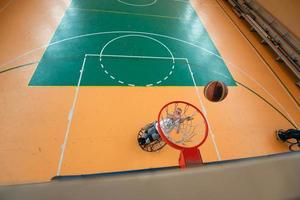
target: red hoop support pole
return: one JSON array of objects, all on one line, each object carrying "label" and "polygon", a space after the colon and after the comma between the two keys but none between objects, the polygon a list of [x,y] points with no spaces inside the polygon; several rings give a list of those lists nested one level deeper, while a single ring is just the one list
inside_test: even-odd
[{"label": "red hoop support pole", "polygon": [[203,164],[203,160],[202,159],[201,154],[198,148],[191,148],[183,150],[182,150],[180,154],[179,160],[179,164],[180,168],[192,167],[192,166],[196,165]]}]

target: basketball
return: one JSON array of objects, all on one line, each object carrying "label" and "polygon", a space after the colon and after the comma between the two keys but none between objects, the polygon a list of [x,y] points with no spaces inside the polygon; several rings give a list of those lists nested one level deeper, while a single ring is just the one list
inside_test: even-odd
[{"label": "basketball", "polygon": [[219,81],[211,81],[205,86],[204,91],[204,95],[209,101],[214,102],[219,102],[223,100],[227,97],[228,91],[228,87],[223,82]]}]

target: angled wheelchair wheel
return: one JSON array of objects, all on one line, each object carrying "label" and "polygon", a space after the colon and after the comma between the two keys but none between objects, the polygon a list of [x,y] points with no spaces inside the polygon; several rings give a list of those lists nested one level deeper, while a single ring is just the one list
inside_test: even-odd
[{"label": "angled wheelchair wheel", "polygon": [[166,144],[161,138],[158,139],[148,144],[143,145],[139,144],[138,140],[140,139],[138,138],[142,138],[145,133],[146,129],[150,127],[152,124],[153,123],[149,124],[148,124],[139,131],[137,138],[137,142],[141,149],[148,152],[156,152],[162,149]]},{"label": "angled wheelchair wheel", "polygon": [[296,139],[292,138],[285,141],[285,142],[292,145],[295,144],[299,143],[300,142]]},{"label": "angled wheelchair wheel", "polygon": [[279,133],[280,134],[285,130],[282,129],[280,129],[275,132],[275,136],[277,140],[277,141],[284,142],[286,141],[284,141],[279,137]]},{"label": "angled wheelchair wheel", "polygon": [[300,140],[299,142],[290,144],[289,146],[289,150],[292,151],[300,151]]}]

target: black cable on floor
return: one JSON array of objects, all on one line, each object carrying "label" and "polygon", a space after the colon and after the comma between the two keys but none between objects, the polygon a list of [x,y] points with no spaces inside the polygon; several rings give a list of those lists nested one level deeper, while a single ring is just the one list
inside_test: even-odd
[{"label": "black cable on floor", "polygon": [[297,129],[297,126],[286,116],[278,109],[263,97],[259,94],[247,86],[243,84],[242,83],[235,80],[235,82],[239,84],[239,85],[243,87],[258,97],[266,103],[276,111],[283,117],[296,129]]},{"label": "black cable on floor", "polygon": [[[297,126],[287,117],[278,109],[274,106],[268,101],[263,97],[253,90],[240,82],[239,82],[235,80],[234,81],[246,89],[254,94],[261,99],[270,106],[276,111],[283,117],[295,128],[297,128]],[[28,66],[39,63],[40,62],[33,62],[29,63],[13,67],[6,69],[2,71],[0,71],[0,74],[3,73],[16,69]],[[195,63],[190,63],[191,65],[195,65]]]},{"label": "black cable on floor", "polygon": [[[233,81],[247,90],[258,97],[266,103],[273,109],[289,122],[294,128],[298,129],[298,127],[286,116],[277,108],[273,105],[267,100],[262,96],[249,87],[242,83],[236,80],[233,80]],[[188,63],[192,66],[199,66],[199,64],[193,63]],[[226,77],[224,78],[228,78],[228,79],[230,78]]]},{"label": "black cable on floor", "polygon": [[13,67],[6,69],[5,69],[1,71],[0,70],[0,74],[3,73],[13,70],[20,68],[21,68],[32,65],[39,63],[40,62],[32,62],[30,63],[24,64]]}]

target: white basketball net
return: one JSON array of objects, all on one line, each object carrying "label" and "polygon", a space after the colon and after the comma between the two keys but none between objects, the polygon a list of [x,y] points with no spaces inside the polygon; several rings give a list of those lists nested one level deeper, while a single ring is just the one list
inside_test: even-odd
[{"label": "white basketball net", "polygon": [[184,103],[175,103],[168,106],[161,112],[160,121],[160,126],[162,130],[164,135],[173,143],[179,146],[186,147],[192,147],[197,145],[203,139],[205,131],[205,125],[204,120],[202,116],[196,109],[189,105]]}]

